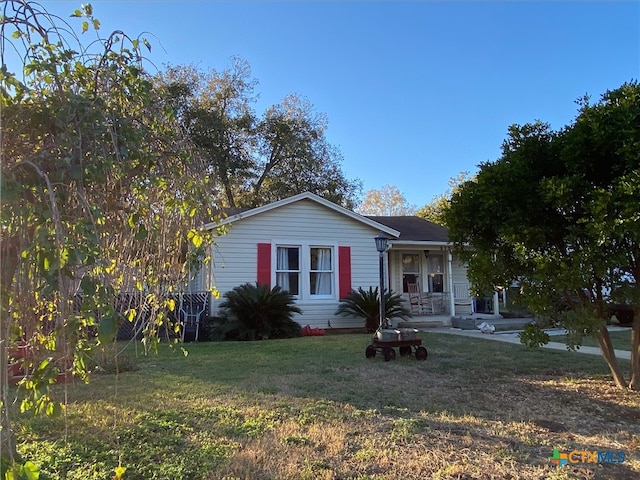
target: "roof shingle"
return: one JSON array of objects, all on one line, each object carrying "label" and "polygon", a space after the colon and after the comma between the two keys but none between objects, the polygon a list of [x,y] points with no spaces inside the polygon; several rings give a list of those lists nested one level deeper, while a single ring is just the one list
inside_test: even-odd
[{"label": "roof shingle", "polygon": [[374,221],[382,224],[401,232],[399,239],[401,241],[422,241],[449,242],[448,231],[446,228],[416,216],[366,216],[366,217]]}]

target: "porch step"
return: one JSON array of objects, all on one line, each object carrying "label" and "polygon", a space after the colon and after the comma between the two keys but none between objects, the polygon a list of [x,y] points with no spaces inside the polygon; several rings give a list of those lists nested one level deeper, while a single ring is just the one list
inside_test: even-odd
[{"label": "porch step", "polygon": [[403,321],[398,323],[398,328],[414,328],[419,330],[425,328],[440,328],[444,327],[444,323],[439,320],[425,320],[423,321]]}]

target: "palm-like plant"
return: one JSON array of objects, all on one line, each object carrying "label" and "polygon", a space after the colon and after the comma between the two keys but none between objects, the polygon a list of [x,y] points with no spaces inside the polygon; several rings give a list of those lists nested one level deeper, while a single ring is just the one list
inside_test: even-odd
[{"label": "palm-like plant", "polygon": [[293,320],[293,313],[302,313],[301,309],[295,305],[295,298],[287,291],[278,286],[271,289],[266,285],[245,283],[224,294],[225,299],[220,305],[222,312],[236,318],[242,337],[265,338],[288,338],[300,335],[300,325]]},{"label": "palm-like plant", "polygon": [[[351,290],[345,298],[341,299],[338,308],[335,313],[336,315],[361,317],[365,319],[365,325],[368,332],[373,332],[379,327],[379,298],[378,287],[374,288],[370,286],[367,292],[361,287],[356,290]],[[411,317],[411,312],[404,302],[401,295],[384,289],[385,307],[385,318],[401,318],[406,320]]]}]

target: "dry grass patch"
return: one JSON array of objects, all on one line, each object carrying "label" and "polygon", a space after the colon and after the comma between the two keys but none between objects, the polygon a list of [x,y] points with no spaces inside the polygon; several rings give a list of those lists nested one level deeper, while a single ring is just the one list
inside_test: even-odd
[{"label": "dry grass patch", "polygon": [[[23,454],[43,465],[41,479],[68,478],[110,479],[119,460],[127,467],[126,479],[329,479],[333,480],[452,479],[631,479],[640,475],[640,400],[638,394],[614,389],[602,359],[573,352],[529,351],[522,347],[484,340],[425,334],[430,359],[420,363],[412,357],[401,357],[391,362],[364,358],[367,335],[312,337],[280,341],[188,345],[188,357],[164,348],[158,356],[139,359],[138,369],[119,376],[95,376],[90,385],[66,385],[70,402],[66,425],[68,436],[64,439],[65,419],[20,419]],[[566,453],[573,450],[624,450],[627,459],[621,464],[578,464],[556,468],[549,460],[555,448]]]}]

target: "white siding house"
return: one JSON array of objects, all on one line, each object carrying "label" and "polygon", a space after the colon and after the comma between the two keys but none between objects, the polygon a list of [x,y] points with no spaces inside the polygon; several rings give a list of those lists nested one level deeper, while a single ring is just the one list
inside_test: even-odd
[{"label": "white siding house", "polygon": [[[382,233],[388,237],[390,247],[385,256],[386,287],[396,292],[406,292],[407,271],[403,275],[403,261],[420,258],[416,273],[425,292],[431,288],[442,306],[442,310],[430,314],[444,314],[448,319],[458,306],[454,305],[453,284],[460,296],[468,297],[468,283],[464,266],[451,259],[446,230],[416,217],[407,217],[436,228],[441,237],[434,240],[403,240],[403,233],[383,217],[369,217],[360,215],[310,193],[303,193],[277,202],[240,213],[208,227],[228,226],[228,233],[217,238],[212,250],[211,275],[200,275],[198,288],[204,290],[214,287],[222,294],[244,283],[268,283],[271,287],[279,285],[293,294],[303,314],[295,319],[299,324],[322,328],[345,328],[362,327],[364,322],[359,318],[347,318],[334,315],[340,300],[352,289],[375,287],[379,285],[379,255],[373,238]],[[211,301],[211,315],[218,315],[222,297]]]}]

